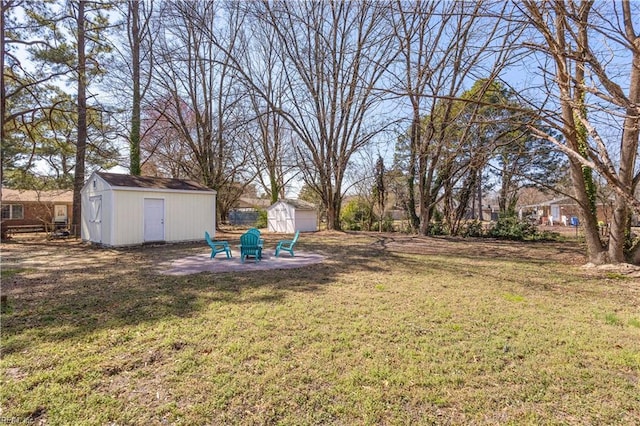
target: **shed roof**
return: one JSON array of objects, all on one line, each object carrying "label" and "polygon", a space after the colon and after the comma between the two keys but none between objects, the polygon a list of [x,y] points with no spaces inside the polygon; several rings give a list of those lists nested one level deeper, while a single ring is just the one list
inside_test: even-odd
[{"label": "shed roof", "polygon": [[193,181],[187,180],[147,176],[135,176],[131,175],[102,172],[96,172],[96,174],[106,181],[110,185],[114,187],[142,188],[145,189],[164,189],[190,191],[206,191],[215,192],[215,191],[203,185]]},{"label": "shed roof", "polygon": [[267,199],[247,197],[240,197],[236,203],[235,208],[258,208],[263,209],[269,207],[271,201]]},{"label": "shed roof", "polygon": [[282,202],[290,205],[299,210],[316,210],[316,206],[308,202],[302,200],[296,199],[282,199],[275,203],[274,205],[280,202]]},{"label": "shed roof", "polygon": [[2,188],[2,202],[48,202],[69,203],[73,203],[73,191],[67,190],[52,190],[48,191],[26,190],[22,190],[7,188]]}]

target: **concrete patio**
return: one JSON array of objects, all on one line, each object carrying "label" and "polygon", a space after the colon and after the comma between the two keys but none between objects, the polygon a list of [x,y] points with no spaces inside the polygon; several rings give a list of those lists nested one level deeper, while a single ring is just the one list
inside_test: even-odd
[{"label": "concrete patio", "polygon": [[272,254],[264,253],[261,261],[255,262],[253,258],[246,259],[244,264],[240,262],[240,258],[239,254],[227,259],[223,252],[211,260],[209,252],[177,259],[163,264],[162,263],[160,273],[168,275],[186,275],[207,272],[219,273],[240,271],[244,272],[277,269],[288,269],[301,268],[310,265],[321,263],[324,261],[325,257],[321,255],[312,253],[300,252],[296,251],[295,257],[291,257],[288,253],[281,253],[278,258]]}]

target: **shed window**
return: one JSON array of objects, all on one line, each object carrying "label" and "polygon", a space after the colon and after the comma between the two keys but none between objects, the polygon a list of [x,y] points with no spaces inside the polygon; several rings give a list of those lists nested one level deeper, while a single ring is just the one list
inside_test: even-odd
[{"label": "shed window", "polygon": [[23,206],[19,204],[8,204],[8,205],[2,205],[1,216],[2,219],[23,219],[24,217]]}]

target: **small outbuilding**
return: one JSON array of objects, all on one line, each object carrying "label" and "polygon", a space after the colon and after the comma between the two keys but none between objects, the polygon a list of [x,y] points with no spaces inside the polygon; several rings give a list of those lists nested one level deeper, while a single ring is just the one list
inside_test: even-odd
[{"label": "small outbuilding", "polygon": [[192,181],[176,179],[94,172],[81,190],[82,202],[81,235],[83,240],[111,247],[145,244],[143,243],[193,241],[202,240],[207,230],[213,238],[215,232],[216,204],[216,191]]},{"label": "small outbuilding", "polygon": [[293,233],[297,230],[301,232],[313,232],[318,230],[318,213],[317,209],[313,204],[300,200],[283,199],[278,201],[267,208],[268,232]]}]

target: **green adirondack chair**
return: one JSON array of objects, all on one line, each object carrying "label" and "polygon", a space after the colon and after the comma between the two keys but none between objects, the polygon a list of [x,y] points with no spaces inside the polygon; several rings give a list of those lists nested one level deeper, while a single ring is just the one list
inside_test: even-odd
[{"label": "green adirondack chair", "polygon": [[294,257],[294,247],[298,240],[299,236],[299,230],[296,230],[294,237],[292,240],[283,240],[279,241],[276,247],[275,255],[277,258],[280,252],[281,251],[287,251],[292,255],[290,256]]},{"label": "green adirondack chair", "polygon": [[214,258],[217,253],[225,252],[227,258],[231,258],[232,256],[231,252],[230,247],[227,241],[213,241],[211,238],[209,233],[205,230],[205,239],[207,243],[212,249],[211,256],[209,257]]},{"label": "green adirondack chair", "polygon": [[248,257],[254,257],[256,263],[260,261],[262,256],[262,246],[260,243],[260,238],[256,234],[251,232],[248,232],[240,236],[240,239],[241,263],[244,263],[244,260]]}]

